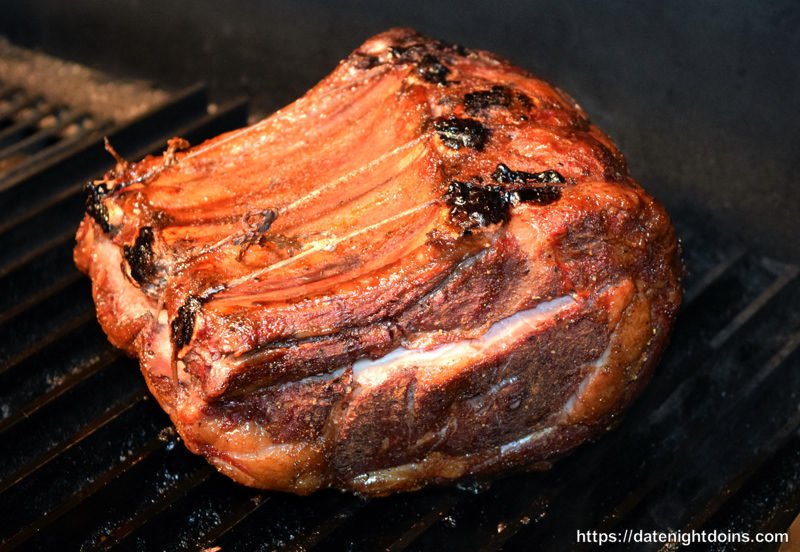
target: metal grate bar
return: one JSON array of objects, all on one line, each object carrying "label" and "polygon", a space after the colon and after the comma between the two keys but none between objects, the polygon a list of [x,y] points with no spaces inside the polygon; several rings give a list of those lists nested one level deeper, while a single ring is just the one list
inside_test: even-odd
[{"label": "metal grate bar", "polygon": [[145,400],[126,410],[83,440],[46,464],[36,472],[35,477],[27,477],[20,483],[7,490],[0,498],[0,519],[3,527],[18,529],[4,544],[6,547],[20,544],[125,471],[164,444],[157,437],[166,424],[165,416],[152,400]]},{"label": "metal grate bar", "polygon": [[[119,351],[108,351],[107,354],[101,356],[97,360],[61,376],[56,384],[47,391],[36,395],[35,399],[25,403],[23,407],[9,413],[0,423],[0,438],[2,438],[2,433],[12,428],[20,422],[27,421],[38,411],[77,386],[93,375],[121,357]],[[9,406],[7,410],[12,410]]]},{"label": "metal grate bar", "polygon": [[[20,251],[16,248],[7,254],[0,253],[0,277],[3,277],[44,255],[59,247],[70,247],[74,242],[74,230],[70,229],[61,233],[44,240],[36,248]],[[2,235],[0,240],[5,239]]]},{"label": "metal grate bar", "polygon": [[34,133],[36,129],[43,121],[46,117],[52,113],[53,108],[42,102],[27,111],[22,113],[13,124],[0,129],[0,148],[4,147]]},{"label": "metal grate bar", "polygon": [[28,220],[21,223],[0,235],[0,270],[7,273],[24,263],[28,262],[45,253],[54,247],[69,246],[73,241],[83,211],[81,198],[77,196],[62,209],[62,205],[57,205]]},{"label": "metal grate bar", "polygon": [[684,295],[684,305],[691,303],[712,283],[725,273],[732,265],[740,260],[746,252],[746,248],[740,243],[732,241],[726,235],[721,235],[712,228],[707,228],[708,216],[704,213],[694,213],[690,211],[678,212],[678,217],[673,217],[673,222],[680,240],[681,248],[681,255],[685,271],[683,279]]},{"label": "metal grate bar", "polygon": [[[722,532],[747,532],[753,534],[757,532],[784,532],[800,510],[800,433],[795,432],[790,438],[789,442],[753,477],[748,480],[739,493],[726,503],[724,507],[715,513],[701,529],[709,531],[715,529]],[[710,550],[721,552],[725,549],[721,546],[711,547]],[[750,547],[742,546],[740,550],[756,550],[756,546]]]},{"label": "metal grate bar", "polygon": [[236,529],[241,522],[246,519],[262,506],[262,505],[272,497],[262,493],[258,493],[249,500],[242,502],[236,507],[232,508],[230,514],[198,541],[198,546],[203,549],[210,548],[222,537],[229,534]]},{"label": "metal grate bar", "polygon": [[[214,471],[205,461],[189,453],[175,439],[165,440],[163,449],[153,448],[134,471],[120,473],[118,479],[87,500],[74,505],[68,516],[48,530],[48,539],[59,538],[54,542],[61,542],[74,532],[76,520],[84,525],[82,534],[89,534],[101,539],[103,549],[127,539],[137,543],[143,540],[162,539],[161,531],[174,536],[176,531],[183,531],[177,540],[191,542],[211,538],[218,529],[222,531],[262,501],[264,497],[256,491],[234,485],[220,476],[206,484]],[[98,517],[90,514],[109,500],[119,512],[110,522],[108,514]],[[125,507],[116,504],[119,496],[126,496]],[[151,528],[157,525],[163,527],[154,533]],[[164,473],[169,474],[168,481],[164,480]],[[198,494],[207,497],[199,501]],[[220,500],[221,494],[227,500]],[[184,513],[187,508],[193,512]],[[202,525],[196,522],[202,518]]]},{"label": "metal grate bar", "polygon": [[[157,500],[147,503],[133,515],[122,521],[107,536],[103,541],[103,547],[116,547],[127,539],[132,538],[137,545],[141,542],[142,537],[136,537],[136,530],[142,528],[160,515],[166,510],[170,510],[178,502],[182,500],[193,500],[190,493],[208,480],[212,474],[213,469],[207,464],[202,463],[198,464],[195,457],[190,464],[196,468],[173,486],[165,493],[160,494]],[[156,465],[156,471],[160,468]]]},{"label": "metal grate bar", "polygon": [[721,260],[719,263],[709,269],[702,277],[684,282],[685,289],[684,300],[685,305],[692,303],[703,291],[732,267],[732,265],[742,259],[745,253],[745,248],[736,248],[730,255]]},{"label": "metal grate bar", "polygon": [[23,353],[31,347],[37,347],[42,339],[59,332],[92,312],[92,305],[84,300],[90,293],[90,284],[82,279],[66,287],[56,294],[44,305],[35,311],[26,311],[0,324],[0,362],[5,362]]},{"label": "metal grate bar", "polygon": [[357,508],[362,500],[352,495],[331,491],[322,491],[307,497],[302,497],[281,493],[270,494],[268,500],[213,543],[213,546],[220,546],[227,552],[258,550],[285,550],[300,549],[301,541],[306,537],[314,538],[313,531],[324,526],[328,519],[341,514],[347,514],[350,508]]},{"label": "metal grate bar", "polygon": [[509,530],[509,526],[516,521],[521,525],[526,525],[548,507],[550,497],[542,493],[541,484],[536,475],[518,475],[493,482],[488,490],[480,491],[475,495],[462,498],[422,530],[415,531],[413,535],[405,535],[403,543],[394,543],[391,548],[398,550],[407,548],[428,550],[443,546],[474,546],[480,550],[491,549],[492,540],[498,533]]},{"label": "metal grate bar", "polygon": [[64,338],[88,323],[96,321],[94,313],[86,312],[81,315],[71,320],[67,323],[48,333],[43,337],[23,347],[2,361],[0,365],[0,375],[3,375],[22,363],[33,357],[43,349],[55,343]]},{"label": "metal grate bar", "polygon": [[[49,114],[54,120],[51,124],[39,128],[36,132],[0,149],[0,161],[13,156],[22,154],[33,155],[56,143],[63,132],[74,123],[82,126],[86,122],[91,120],[89,116],[77,110],[65,110],[62,114],[57,110]],[[13,174],[13,169],[0,174],[0,182],[9,177],[9,174]]]},{"label": "metal grate bar", "polygon": [[211,469],[207,464],[187,451],[176,437],[173,430],[169,428],[162,431],[156,439],[146,447],[146,453],[137,462],[118,474],[95,492],[86,496],[47,527],[47,532],[41,532],[25,545],[33,549],[51,550],[54,544],[67,549],[108,549],[128,535],[138,526],[145,523],[168,505],[173,503],[205,478]]},{"label": "metal grate bar", "polygon": [[[783,430],[777,434],[778,442],[784,445],[783,449],[775,451],[772,446],[759,454],[757,464],[747,468],[756,468],[742,471],[731,481],[724,485],[725,492],[712,498],[704,508],[692,517],[686,525],[686,529],[701,529],[713,523],[721,510],[724,515],[730,514],[725,509],[741,514],[747,507],[744,503],[753,501],[752,494],[761,492],[760,500],[762,509],[775,508],[778,504],[783,511],[783,521],[773,522],[774,531],[781,531],[788,527],[796,514],[800,511],[800,473],[788,469],[787,458],[792,458],[794,462],[800,462],[795,451],[790,450],[792,446],[797,446],[796,442],[800,435],[796,430],[796,420],[792,418],[785,428],[793,428],[787,435]],[[773,488],[767,495],[761,488],[753,492],[754,481],[761,485],[765,484],[763,480],[766,475],[779,479],[787,488],[782,491]],[[762,520],[758,530],[765,533],[767,522]],[[759,516],[751,515],[751,519],[759,519]]]},{"label": "metal grate bar", "polygon": [[83,202],[81,197],[76,195],[69,201],[52,207],[0,234],[0,269],[7,273],[56,247],[68,247],[74,243],[74,236],[83,211]]},{"label": "metal grate bar", "polygon": [[15,270],[0,276],[0,313],[4,313],[25,301],[31,296],[38,293],[68,276],[77,272],[72,259],[72,251],[69,242],[60,247],[54,247],[44,252],[39,256],[19,265]]},{"label": "metal grate bar", "polygon": [[8,368],[0,375],[0,426],[5,427],[13,417],[29,415],[82,377],[85,373],[93,370],[96,365],[103,365],[120,356],[120,352],[112,347],[96,322],[91,321],[76,328],[61,339],[50,344],[18,364]]},{"label": "metal grate bar", "polygon": [[55,109],[40,120],[38,125],[29,133],[18,133],[18,141],[4,144],[0,149],[0,189],[15,180],[19,174],[27,174],[41,163],[65,151],[71,151],[88,139],[96,139],[102,132],[111,127],[109,123],[94,120],[89,114],[67,108],[65,109]]},{"label": "metal grate bar", "polygon": [[7,121],[13,120],[14,116],[21,110],[31,105],[40,100],[40,98],[32,97],[17,89],[15,93],[12,93],[5,106],[0,106],[0,123]]},{"label": "metal grate bar", "polygon": [[[678,449],[670,469],[664,471],[661,478],[637,508],[622,521],[636,528],[682,527],[690,522],[688,513],[702,511],[713,499],[718,502],[715,508],[720,506],[728,494],[719,490],[726,488],[727,483],[752,473],[779,449],[800,426],[800,411],[795,390],[800,389],[800,354],[796,354],[800,345],[800,314],[793,320],[783,320],[794,327],[795,338],[764,363],[754,364],[761,367],[760,373],[748,380],[737,396],[735,387],[728,397],[717,406],[715,424],[704,422],[702,428],[705,435]],[[753,416],[753,412],[769,412],[769,416]],[[795,305],[800,304],[800,285],[797,292]]]},{"label": "metal grate bar", "polygon": [[162,510],[145,524],[139,524],[136,530],[129,534],[115,549],[120,550],[196,550],[199,542],[203,540],[221,524],[223,520],[259,496],[259,491],[235,485],[220,477],[209,477],[213,471],[209,469],[198,485],[188,490],[188,492]]},{"label": "metal grate bar", "polygon": [[[84,501],[161,448],[165,445],[158,435],[157,425],[137,411],[133,417],[139,422],[139,426],[130,428],[136,432],[128,436],[127,442],[112,442],[116,447],[109,457],[106,450],[101,450],[100,460],[93,464],[104,464],[105,470],[93,465],[97,471],[89,475],[82,481],[82,485],[75,485],[74,479],[66,492],[52,485],[59,491],[60,502],[53,501],[57,506],[31,514],[32,506],[27,504],[24,512],[15,514],[15,518],[23,517],[29,521],[21,523],[15,519],[4,518],[3,522],[11,527],[22,527],[19,531],[0,544],[12,550],[24,543]],[[131,410],[123,414],[130,417]],[[48,473],[49,478],[53,480],[53,475]],[[142,435],[147,435],[149,439],[144,439]],[[113,456],[114,452],[118,453],[117,457]],[[34,506],[42,506],[37,502]]]},{"label": "metal grate bar", "polygon": [[402,550],[415,540],[432,525],[444,517],[456,504],[470,499],[471,491],[455,489],[431,489],[408,495],[403,495],[371,500],[365,508],[358,512],[330,534],[328,538],[317,543],[318,549],[345,550]]},{"label": "metal grate bar", "polygon": [[40,289],[40,291],[30,293],[24,300],[17,303],[12,307],[0,313],[0,324],[1,324],[30,309],[40,305],[45,301],[64,289],[76,283],[80,279],[81,274],[75,271],[49,286]]},{"label": "metal grate bar", "polygon": [[12,153],[1,162],[5,163],[14,160],[10,168],[5,169],[5,173],[0,179],[0,187],[15,180],[17,174],[27,174],[31,167],[36,167],[62,152],[74,150],[75,146],[91,140],[96,140],[112,127],[109,123],[97,123],[84,114],[78,113],[50,128],[45,129],[23,141],[24,145],[16,153]]},{"label": "metal grate bar", "polygon": [[[59,443],[37,456],[21,464],[19,469],[3,481],[0,485],[0,494],[23,481],[34,474],[62,454],[68,451],[136,405],[146,399],[146,390],[139,389],[121,402],[115,404],[107,410],[99,414],[95,413],[91,420],[77,432],[64,441]],[[28,458],[24,455],[19,455],[19,459]]]},{"label": "metal grate bar", "polygon": [[365,508],[367,502],[363,499],[353,499],[346,502],[328,514],[320,523],[312,526],[296,539],[290,548],[293,550],[298,550],[303,551],[308,550],[316,546],[332,533]]},{"label": "metal grate bar", "polygon": [[778,275],[774,282],[770,283],[746,308],[739,312],[733,317],[728,325],[711,338],[710,344],[712,348],[719,348],[737,331],[758,312],[763,308],[766,303],[772,299],[772,297],[785,287],[787,283],[796,277],[798,273],[797,267],[789,266],[779,266],[774,267],[772,270]]},{"label": "metal grate bar", "polygon": [[50,208],[56,204],[68,201],[76,197],[83,199],[83,189],[84,185],[90,178],[98,176],[96,172],[82,180],[75,181],[59,190],[54,191],[34,204],[27,210],[15,212],[10,212],[8,217],[0,222],[0,236],[19,224],[24,222],[38,215],[43,211]]}]

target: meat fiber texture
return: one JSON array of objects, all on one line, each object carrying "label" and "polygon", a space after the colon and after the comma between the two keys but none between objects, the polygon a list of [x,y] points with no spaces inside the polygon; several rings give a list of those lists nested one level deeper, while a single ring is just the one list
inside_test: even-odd
[{"label": "meat fiber texture", "polygon": [[111,342],[139,359],[147,384],[191,451],[206,457],[219,471],[246,485],[305,494],[328,486],[376,496],[518,469],[538,469],[608,427],[648,380],[666,341],[680,301],[680,264],[676,237],[665,211],[629,176],[623,156],[568,95],[491,54],[429,39],[407,29],[394,29],[369,39],[305,96],[260,122],[190,148],[180,139],[171,140],[165,153],[132,164],[118,158],[115,168],[87,187],[87,211],[78,232],[74,261],[91,277],[98,318]]}]

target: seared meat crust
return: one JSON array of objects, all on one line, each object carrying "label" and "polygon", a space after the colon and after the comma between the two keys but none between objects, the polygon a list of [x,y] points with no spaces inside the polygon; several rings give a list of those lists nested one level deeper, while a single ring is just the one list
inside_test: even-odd
[{"label": "seared meat crust", "polygon": [[645,384],[664,345],[680,301],[678,245],[666,212],[633,180],[618,149],[565,93],[488,53],[428,39],[406,29],[394,29],[368,40],[304,97],[260,122],[193,147],[173,139],[164,155],[129,164],[123,161],[87,190],[87,210],[76,239],[75,262],[92,280],[99,321],[113,343],[139,359],[148,385],[192,451],[203,455],[221,471],[246,485],[304,493],[330,486],[376,495],[513,469],[536,468],[603,431]]}]

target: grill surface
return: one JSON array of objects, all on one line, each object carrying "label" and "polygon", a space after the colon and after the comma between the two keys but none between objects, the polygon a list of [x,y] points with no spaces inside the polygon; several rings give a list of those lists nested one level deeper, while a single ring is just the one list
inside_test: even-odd
[{"label": "grill surface", "polygon": [[0,189],[7,188],[17,175],[27,173],[40,162],[71,148],[89,138],[95,138],[107,128],[109,124],[73,107],[50,103],[41,96],[30,94],[24,90],[0,81]]},{"label": "grill surface", "polygon": [[110,346],[95,320],[89,283],[72,264],[73,236],[82,213],[82,184],[111,166],[98,137],[104,132],[122,155],[131,160],[163,149],[166,139],[179,134],[194,143],[246,122],[246,105],[240,100],[208,113],[205,88],[195,86],[127,125],[113,127],[69,109],[49,106],[21,91],[2,90],[0,109],[0,159],[25,158],[0,170],[0,451],[0,532],[3,548],[48,549],[190,550],[219,545],[223,551],[289,549],[394,550],[409,549],[562,550],[575,548],[576,530],[712,528],[734,531],[785,530],[800,506],[800,400],[800,281],[797,267],[760,257],[712,232],[701,213],[675,213],[687,268],[686,299],[669,351],[650,386],[612,433],[557,463],[550,472],[514,475],[486,485],[470,484],[369,501],[328,490],[305,498],[253,490],[232,483],[183,448],[165,416],[149,396],[135,364]]}]

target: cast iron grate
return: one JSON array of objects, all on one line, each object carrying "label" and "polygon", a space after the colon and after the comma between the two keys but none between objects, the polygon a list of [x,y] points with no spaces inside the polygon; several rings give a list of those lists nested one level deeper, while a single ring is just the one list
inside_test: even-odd
[{"label": "cast iron grate", "polygon": [[95,138],[110,127],[110,123],[72,106],[54,104],[39,96],[31,94],[21,88],[5,84],[0,81],[0,188],[7,186],[16,176],[30,172],[40,161],[69,150],[87,139]]},{"label": "cast iron grate", "polygon": [[190,550],[218,545],[224,550],[428,550],[447,549],[562,550],[575,548],[576,530],[714,528],[739,531],[784,530],[800,506],[800,413],[800,281],[797,267],[760,257],[720,237],[689,213],[678,213],[677,222],[685,250],[687,299],[668,353],[650,387],[612,433],[559,462],[548,472],[510,476],[485,486],[464,485],[369,501],[329,490],[305,498],[238,487],[185,450],[146,389],[135,365],[110,346],[95,321],[89,282],[73,267],[71,252],[76,225],[82,215],[82,183],[106,170],[111,162],[98,140],[100,131],[109,134],[116,149],[127,159],[162,150],[167,139],[178,134],[195,142],[246,123],[246,105],[239,100],[209,113],[205,88],[195,87],[123,127],[109,128],[94,120],[74,137],[54,142],[30,140],[44,132],[36,123],[24,123],[50,108],[20,92],[2,89],[0,138],[6,150],[27,152],[23,164],[0,171],[0,451],[0,536],[2,548],[47,549]]}]

